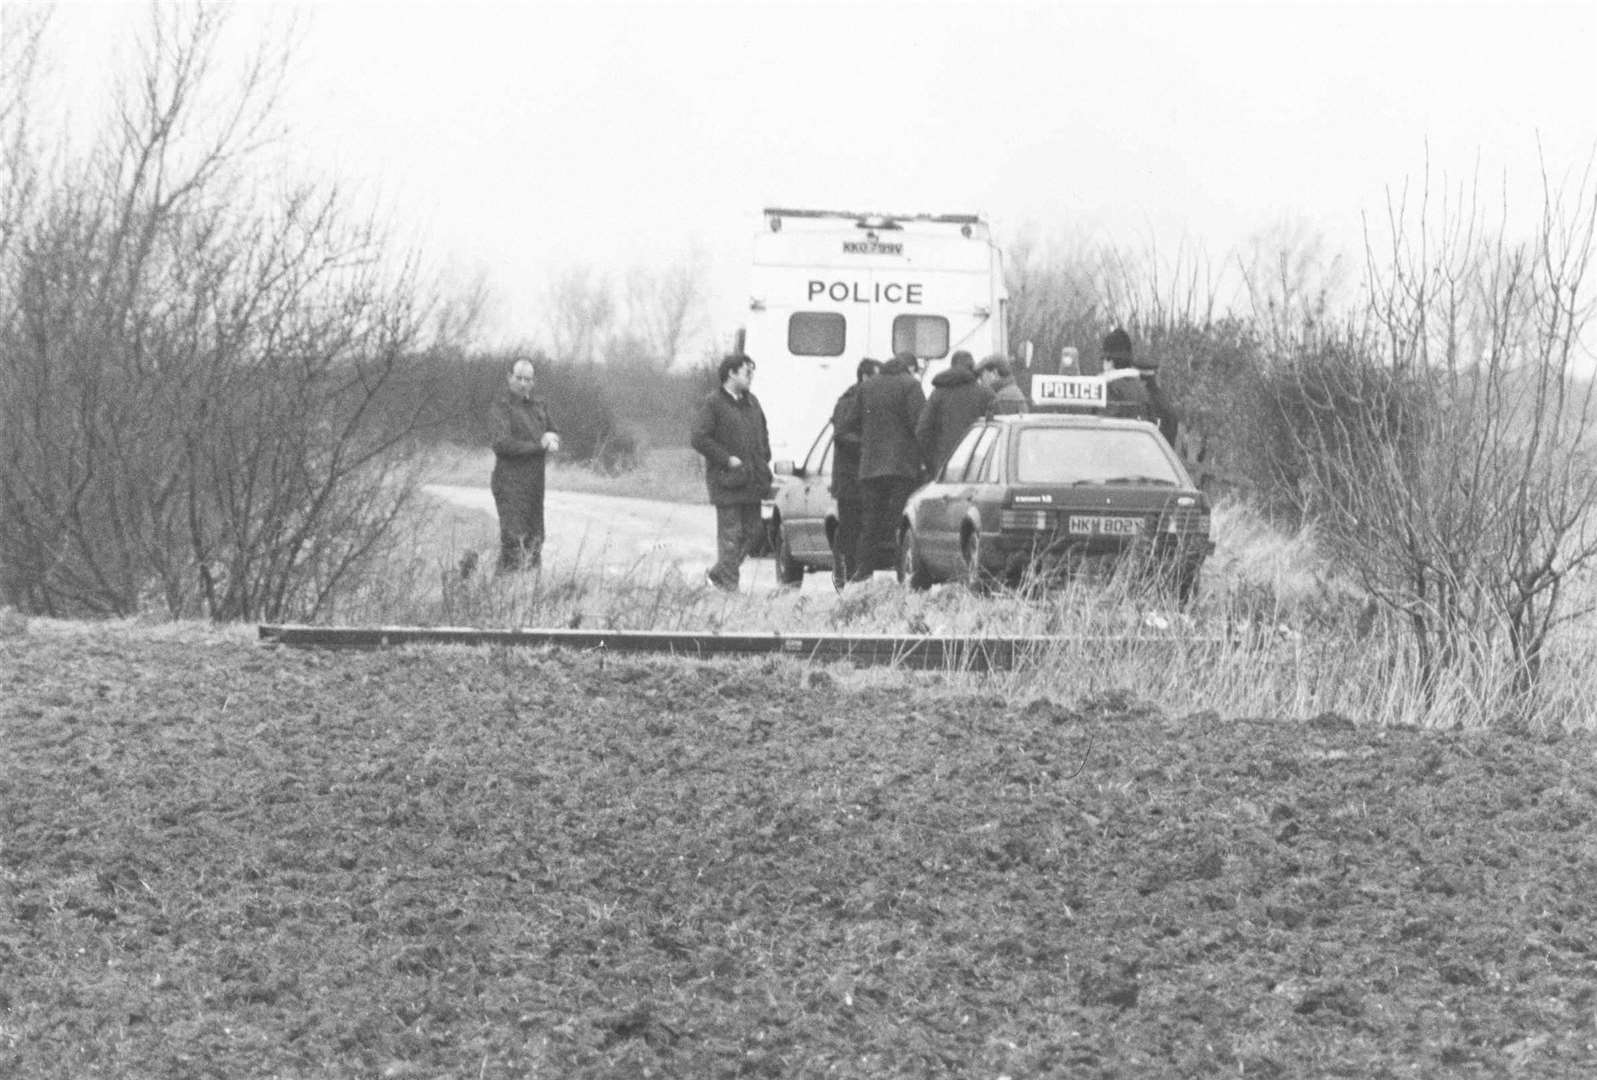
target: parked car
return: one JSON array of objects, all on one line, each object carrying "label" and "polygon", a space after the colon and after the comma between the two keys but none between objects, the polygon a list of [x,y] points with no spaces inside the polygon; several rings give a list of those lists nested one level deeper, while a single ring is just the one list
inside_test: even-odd
[{"label": "parked car", "polygon": [[1132,567],[1166,578],[1184,605],[1197,594],[1202,563],[1213,550],[1210,504],[1153,423],[1091,414],[1036,412],[986,418],[971,426],[938,475],[910,497],[897,533],[899,579],[918,589],[957,579],[980,591],[997,584],[1015,586],[1028,581],[1046,582],[1088,571],[1112,574]]},{"label": "parked car", "polygon": [[827,420],[801,463],[778,461],[773,465],[776,481],[767,533],[771,539],[778,583],[785,585],[800,585],[807,571],[834,571],[833,543],[837,528],[836,504],[831,494],[832,424]]}]

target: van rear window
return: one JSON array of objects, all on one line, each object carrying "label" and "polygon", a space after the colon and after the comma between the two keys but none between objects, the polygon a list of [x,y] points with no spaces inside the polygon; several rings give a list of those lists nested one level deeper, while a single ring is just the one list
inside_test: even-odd
[{"label": "van rear window", "polygon": [[921,359],[936,359],[947,355],[949,348],[949,324],[947,319],[940,316],[918,315],[900,315],[893,320],[892,347],[894,355],[906,351]]},{"label": "van rear window", "polygon": [[799,312],[791,315],[788,324],[788,352],[793,355],[806,356],[839,356],[845,351],[846,321],[842,314],[827,312]]}]

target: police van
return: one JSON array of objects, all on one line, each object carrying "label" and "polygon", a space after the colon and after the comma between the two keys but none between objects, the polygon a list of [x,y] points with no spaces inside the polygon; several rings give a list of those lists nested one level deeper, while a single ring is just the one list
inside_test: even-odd
[{"label": "police van", "polygon": [[768,208],[754,241],[749,313],[742,337],[743,350],[757,362],[756,392],[764,406],[770,431],[773,462],[793,462],[807,450],[841,394],[854,380],[858,361],[869,356],[884,361],[901,352],[911,353],[921,361],[921,376],[929,394],[932,377],[946,368],[953,351],[966,350],[976,359],[1006,351],[1007,300],[1001,255],[986,221],[976,214],[907,214]]}]

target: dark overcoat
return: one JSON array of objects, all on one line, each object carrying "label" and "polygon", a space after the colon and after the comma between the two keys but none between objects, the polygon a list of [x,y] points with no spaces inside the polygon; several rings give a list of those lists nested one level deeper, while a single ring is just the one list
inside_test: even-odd
[{"label": "dark overcoat", "polygon": [[921,475],[923,462],[915,430],[926,398],[917,377],[896,361],[888,361],[880,374],[861,383],[862,434],[860,468],[860,480],[867,480],[893,476],[916,479]]},{"label": "dark overcoat", "polygon": [[916,435],[928,470],[933,473],[940,469],[971,424],[985,416],[994,399],[994,393],[980,383],[972,370],[956,366],[939,373],[933,380],[933,389],[918,419]]},{"label": "dark overcoat", "polygon": [[831,493],[838,501],[856,501],[860,500],[859,474],[862,432],[862,415],[860,399],[860,383],[856,382],[843,392],[835,404],[832,415],[833,439]]},{"label": "dark overcoat", "polygon": [[525,398],[507,389],[496,396],[488,412],[488,425],[492,448],[496,458],[492,486],[509,490],[541,493],[547,455],[542,443],[545,434],[557,431],[545,401],[537,395]]},{"label": "dark overcoat", "polygon": [[[691,446],[704,457],[707,486],[710,502],[717,507],[762,502],[771,492],[770,448],[767,422],[758,398],[751,392],[737,399],[723,388],[717,388],[704,399],[697,414],[691,436]],[[742,462],[736,469],[730,466],[729,459],[735,456]]]}]

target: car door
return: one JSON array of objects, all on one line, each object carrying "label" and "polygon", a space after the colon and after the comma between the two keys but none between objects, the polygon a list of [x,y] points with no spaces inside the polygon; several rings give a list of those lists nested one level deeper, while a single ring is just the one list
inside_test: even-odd
[{"label": "car door", "polygon": [[957,572],[960,524],[970,505],[971,486],[966,480],[967,470],[979,447],[992,437],[993,425],[978,423],[966,432],[951,454],[929,490],[921,497],[918,530],[923,561],[938,574],[951,574]]},{"label": "car door", "polygon": [[799,482],[800,488],[793,516],[782,523],[793,556],[811,566],[828,563],[830,556],[830,546],[826,535],[825,522],[833,507],[831,491],[832,426],[829,420],[812,445],[804,461]]},{"label": "car door", "polygon": [[965,517],[977,520],[985,542],[992,543],[1000,529],[1001,509],[1006,488],[1003,477],[1004,448],[1001,428],[990,426],[975,449],[965,475]]}]

